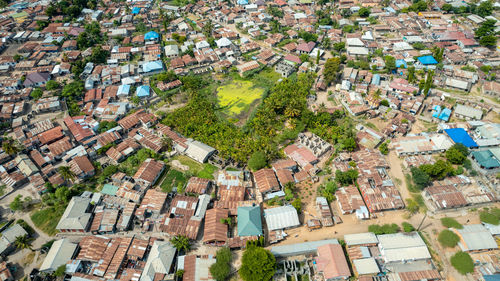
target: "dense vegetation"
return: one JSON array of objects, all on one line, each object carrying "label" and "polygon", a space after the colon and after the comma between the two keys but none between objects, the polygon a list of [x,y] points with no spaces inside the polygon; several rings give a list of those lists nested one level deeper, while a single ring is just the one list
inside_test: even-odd
[{"label": "dense vegetation", "polygon": [[232,255],[231,251],[228,247],[224,247],[220,249],[219,249],[216,254],[216,263],[210,266],[210,272],[213,278],[214,278],[219,281],[222,281],[227,280],[231,272],[231,267]]},{"label": "dense vegetation", "polygon": [[[165,115],[162,123],[172,127],[187,137],[194,138],[218,149],[222,157],[231,158],[241,163],[246,163],[249,158],[257,151],[266,155],[266,162],[280,157],[279,145],[289,139],[295,139],[298,133],[306,128],[334,144],[340,143],[342,149],[353,150],[356,146],[352,124],[342,111],[336,112],[332,115],[325,112],[315,114],[307,109],[306,102],[307,95],[314,94],[311,90],[314,78],[311,74],[300,74],[295,78],[285,79],[271,88],[268,95],[245,126],[239,128],[222,117],[217,102],[213,97],[212,88],[206,79],[192,77],[183,79],[184,89],[188,92],[190,97],[186,106]],[[263,160],[257,153],[257,163],[256,167],[262,166]]]},{"label": "dense vegetation", "polygon": [[240,277],[245,281],[266,281],[271,280],[276,270],[276,260],[274,256],[270,251],[260,247],[252,245],[249,245],[243,254],[241,266],[239,272]]}]

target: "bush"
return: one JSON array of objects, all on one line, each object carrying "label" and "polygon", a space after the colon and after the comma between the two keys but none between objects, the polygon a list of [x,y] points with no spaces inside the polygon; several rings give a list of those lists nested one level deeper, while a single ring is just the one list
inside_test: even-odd
[{"label": "bush", "polygon": [[393,223],[394,224],[375,225],[377,224],[371,225],[369,226],[368,231],[371,232],[372,232],[377,235],[388,234],[392,234],[397,233],[401,230],[400,229],[398,225]]},{"label": "bush", "polygon": [[465,275],[468,273],[472,273],[474,270],[474,264],[472,259],[468,253],[460,251],[451,257],[451,263],[452,265],[460,274]]},{"label": "bush", "polygon": [[453,231],[447,229],[442,231],[441,232],[438,237],[438,240],[443,247],[447,247],[451,248],[455,247],[458,243],[460,239]]},{"label": "bush", "polygon": [[405,232],[411,232],[415,231],[415,228],[411,224],[407,222],[403,222],[402,225],[404,233]]},{"label": "bush", "polygon": [[265,167],[267,165],[267,161],[266,154],[263,152],[261,151],[257,151],[253,153],[248,161],[248,165],[251,170],[255,171]]},{"label": "bush", "polygon": [[484,210],[481,212],[480,213],[480,220],[485,223],[496,225],[499,225],[500,221],[500,209],[496,208],[489,210]]},{"label": "bush", "polygon": [[463,225],[459,223],[459,222],[452,218],[444,217],[446,218],[441,218],[441,221],[442,225],[448,228],[463,229]]},{"label": "bush", "polygon": [[225,280],[229,277],[231,270],[231,265],[232,255],[230,249],[226,247],[219,249],[216,254],[216,263],[210,266],[210,272],[213,277],[217,280]]}]

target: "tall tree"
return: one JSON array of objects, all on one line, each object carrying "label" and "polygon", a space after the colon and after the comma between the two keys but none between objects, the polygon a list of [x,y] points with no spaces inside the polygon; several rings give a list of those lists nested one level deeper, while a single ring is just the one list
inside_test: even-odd
[{"label": "tall tree", "polygon": [[21,250],[24,249],[28,249],[32,250],[31,243],[33,239],[28,237],[28,235],[25,235],[21,236],[17,236],[14,242],[14,244],[16,247],[16,248]]},{"label": "tall tree", "polygon": [[250,246],[244,251],[242,259],[242,264],[240,268],[239,273],[240,277],[245,281],[267,281],[271,280],[275,273],[276,261],[274,255],[270,251],[260,247],[254,246]]},{"label": "tall tree", "polygon": [[58,169],[59,172],[63,179],[67,180],[71,182],[73,182],[76,176],[74,172],[73,172],[69,166],[60,166]]},{"label": "tall tree", "polygon": [[178,235],[169,240],[171,241],[170,242],[178,251],[183,250],[185,253],[189,251],[191,247],[190,241],[188,237],[182,235]]}]

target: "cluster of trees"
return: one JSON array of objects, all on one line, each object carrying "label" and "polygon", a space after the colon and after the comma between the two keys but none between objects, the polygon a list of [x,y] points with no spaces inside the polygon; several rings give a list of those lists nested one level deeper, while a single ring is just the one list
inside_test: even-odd
[{"label": "cluster of trees", "polygon": [[242,259],[242,263],[239,271],[239,275],[242,280],[247,281],[257,281],[255,280],[267,281],[271,280],[274,275],[276,271],[276,260],[274,256],[270,251],[258,246],[253,245],[249,245],[243,254]]},{"label": "cluster of trees", "polygon": [[9,205],[9,208],[14,211],[22,211],[27,209],[31,205],[32,199],[32,198],[28,196],[24,198],[23,197],[22,195],[17,195],[14,199]]},{"label": "cluster of trees", "polygon": [[426,11],[428,7],[428,5],[426,1],[424,0],[413,0],[413,3],[410,7],[406,8],[405,8],[401,11],[406,12],[410,11],[417,12]]},{"label": "cluster of trees", "polygon": [[307,42],[316,42],[318,38],[318,35],[314,33],[312,33],[305,31],[299,31],[298,34],[299,37],[303,39]]},{"label": "cluster of trees", "polygon": [[497,40],[498,39],[495,32],[495,27],[496,21],[491,19],[487,19],[489,20],[484,21],[479,28],[475,30],[475,37],[479,39],[479,43],[483,46],[489,47],[493,47],[496,46]]},{"label": "cluster of trees", "polygon": [[67,108],[68,106],[68,111],[71,116],[76,116],[81,114],[80,107],[76,101],[80,100],[83,95],[85,91],[84,84],[84,82],[78,79],[75,80],[69,83],[64,86],[61,92],[61,96],[65,98],[66,98]]},{"label": "cluster of trees", "polygon": [[386,141],[379,145],[379,150],[383,155],[387,155],[389,152],[389,147],[388,149],[389,141]]},{"label": "cluster of trees", "polygon": [[101,33],[101,29],[99,23],[94,21],[85,25],[85,30],[81,33],[78,36],[76,40],[77,41],[77,45],[80,50],[84,50],[90,47],[92,47],[100,43],[105,42],[106,35]]},{"label": "cluster of trees", "polygon": [[339,57],[333,57],[335,58],[330,58],[326,61],[323,72],[324,78],[326,85],[328,85],[333,82],[337,80],[340,68],[340,64],[341,62]]},{"label": "cluster of trees", "polygon": [[460,144],[455,144],[447,150],[445,154],[446,160],[440,159],[433,164],[425,164],[418,167],[412,167],[411,170],[413,181],[417,188],[421,190],[430,184],[434,180],[440,180],[448,176],[451,176],[463,173],[463,169],[461,165],[455,170],[452,164],[463,165],[465,168],[470,169],[470,162],[467,158],[468,150],[464,145]]},{"label": "cluster of trees", "polygon": [[446,12],[450,13],[451,12],[457,14],[471,13],[476,14],[482,17],[485,17],[491,15],[493,11],[493,2],[491,1],[483,1],[477,6],[476,4],[472,3],[467,3],[467,5],[458,7],[453,7],[451,4],[447,3],[442,5],[441,9]]},{"label": "cluster of trees", "polygon": [[335,175],[335,179],[339,184],[343,186],[350,185],[355,183],[358,177],[358,170],[356,169],[348,169],[347,171],[343,172],[339,170],[336,170]]},{"label": "cluster of trees", "polygon": [[119,124],[115,121],[107,121],[105,120],[99,123],[99,127],[98,132],[101,133],[105,132],[117,126]]},{"label": "cluster of trees", "polygon": [[45,11],[46,15],[50,17],[62,15],[64,18],[64,22],[68,22],[79,17],[83,9],[86,8],[95,9],[97,6],[97,0],[62,0],[55,3],[50,4]]},{"label": "cluster of trees", "polygon": [[330,202],[336,200],[335,193],[337,189],[338,188],[336,183],[333,181],[329,181],[325,183],[324,183],[318,187],[317,192],[319,195],[326,198],[328,202]]},{"label": "cluster of trees", "polygon": [[9,155],[14,155],[18,153],[20,151],[24,149],[20,142],[17,140],[13,140],[15,139],[9,137],[2,140],[2,150]]}]

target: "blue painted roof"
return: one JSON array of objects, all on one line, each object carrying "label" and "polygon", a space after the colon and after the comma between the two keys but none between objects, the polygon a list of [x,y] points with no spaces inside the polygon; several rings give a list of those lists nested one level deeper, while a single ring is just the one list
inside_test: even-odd
[{"label": "blue painted roof", "polygon": [[240,5],[247,5],[249,3],[248,0],[239,0],[236,2]]},{"label": "blue painted roof", "polygon": [[117,95],[124,94],[128,95],[130,91],[130,85],[120,85],[117,92]]},{"label": "blue painted roof", "polygon": [[380,74],[374,74],[372,78],[371,84],[374,85],[380,85],[380,78],[381,80]]},{"label": "blue painted roof", "polygon": [[141,9],[140,7],[134,7],[132,10],[132,14],[139,14],[139,13]]},{"label": "blue painted roof", "polygon": [[143,69],[143,72],[148,73],[146,72],[151,72],[164,69],[163,68],[163,65],[161,61],[159,60],[155,61],[151,61],[146,63],[142,65]]},{"label": "blue painted roof", "polygon": [[424,65],[431,65],[436,64],[438,63],[436,59],[432,56],[431,55],[427,55],[427,56],[418,57],[419,62],[423,64]]},{"label": "blue painted roof", "polygon": [[500,274],[497,274],[493,275],[483,275],[484,280],[487,281],[500,281]]},{"label": "blue painted roof", "polygon": [[435,105],[433,109],[434,113],[433,112],[432,117],[437,118],[438,118],[440,113],[441,113],[441,107],[439,105]]},{"label": "blue painted roof", "polygon": [[154,31],[149,31],[151,32],[146,33],[144,37],[145,40],[154,40],[159,38],[159,34],[158,33]]},{"label": "blue painted roof", "polygon": [[469,148],[478,146],[477,144],[463,128],[453,128],[451,129],[445,129],[445,131],[448,135],[453,141],[455,143],[460,143]]},{"label": "blue painted roof", "polygon": [[398,59],[397,61],[396,59],[396,67],[400,68],[402,66],[405,68],[407,68],[407,65],[406,61],[402,59]]},{"label": "blue painted roof", "polygon": [[444,108],[439,116],[439,120],[440,119],[447,122],[449,119],[451,114],[451,110],[447,108]]},{"label": "blue painted roof", "polygon": [[141,85],[143,86],[139,86],[136,91],[136,95],[139,97],[146,97],[150,95],[150,87],[146,85]]}]

